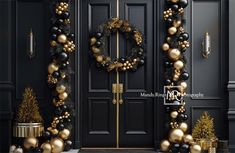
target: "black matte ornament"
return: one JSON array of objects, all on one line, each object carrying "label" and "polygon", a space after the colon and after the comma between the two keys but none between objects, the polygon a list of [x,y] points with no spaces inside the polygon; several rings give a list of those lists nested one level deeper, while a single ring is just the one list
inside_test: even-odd
[{"label": "black matte ornament", "polygon": [[46,130],[46,132],[45,130],[42,134],[43,138],[47,140],[51,139],[51,133],[50,132]]},{"label": "black matte ornament", "polygon": [[64,151],[70,151],[68,150],[72,149],[72,141],[68,140],[64,142]]},{"label": "black matte ornament", "polygon": [[102,33],[98,32],[96,34],[96,38],[100,39],[102,37]]},{"label": "black matte ornament", "polygon": [[68,58],[69,58],[67,53],[63,52],[62,52],[58,55],[58,59],[60,62],[64,62],[68,60]]},{"label": "black matte ornament", "polygon": [[183,72],[180,77],[182,80],[187,80],[189,78],[189,74],[187,72]]},{"label": "black matte ornament", "polygon": [[57,71],[56,71],[52,73],[52,76],[55,78],[59,78],[60,77],[60,73]]},{"label": "black matte ornament", "polygon": [[188,4],[188,0],[179,0],[179,6],[183,8],[187,7]]},{"label": "black matte ornament", "polygon": [[189,145],[187,144],[182,144],[180,148],[180,153],[188,153],[189,151]]}]

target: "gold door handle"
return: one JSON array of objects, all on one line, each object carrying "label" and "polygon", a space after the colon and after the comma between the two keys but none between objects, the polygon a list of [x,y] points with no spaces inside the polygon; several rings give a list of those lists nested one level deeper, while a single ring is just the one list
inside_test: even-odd
[{"label": "gold door handle", "polygon": [[118,91],[119,89],[119,104],[122,104],[123,102],[122,93],[123,95],[123,84],[119,84],[118,88],[119,87]]},{"label": "gold door handle", "polygon": [[123,102],[122,96],[123,92],[123,84],[118,84],[114,83],[116,84],[112,84],[112,89],[113,97],[113,101],[112,99],[113,104],[116,104],[118,102],[120,104],[124,103]]},{"label": "gold door handle", "polygon": [[112,103],[115,104],[117,103],[116,95],[117,91],[117,84],[112,84],[112,88],[113,98]]},{"label": "gold door handle", "polygon": [[202,47],[203,51],[202,49],[202,54],[203,58],[208,59],[209,55],[211,52],[211,38],[208,32],[206,32],[204,36],[204,38],[202,43]]}]

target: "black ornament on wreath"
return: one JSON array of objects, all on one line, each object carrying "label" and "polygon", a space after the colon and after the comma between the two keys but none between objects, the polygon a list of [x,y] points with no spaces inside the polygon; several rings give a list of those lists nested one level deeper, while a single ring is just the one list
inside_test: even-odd
[{"label": "black ornament on wreath", "polygon": [[[109,72],[113,70],[120,71],[136,71],[138,67],[142,66],[143,65],[145,61],[144,60],[144,42],[142,33],[135,27],[131,25],[128,21],[119,19],[120,18],[111,18],[106,22],[99,26],[98,31],[91,35],[90,40],[90,49],[97,63],[97,67],[102,68],[108,71]],[[130,51],[128,56],[114,59],[111,59],[111,57],[103,54],[104,51],[106,47],[106,42],[108,37],[109,37],[113,34],[117,33],[118,32],[120,33],[131,43],[132,47]]]}]

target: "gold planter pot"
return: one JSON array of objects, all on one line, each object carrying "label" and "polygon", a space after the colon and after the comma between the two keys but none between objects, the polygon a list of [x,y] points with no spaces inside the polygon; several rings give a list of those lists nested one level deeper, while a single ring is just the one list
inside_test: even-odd
[{"label": "gold planter pot", "polygon": [[44,131],[44,127],[42,123],[15,123],[15,125],[13,127],[13,136],[16,137],[27,137],[31,136],[38,137],[42,136],[42,132]]},{"label": "gold planter pot", "polygon": [[197,140],[197,143],[201,146],[202,150],[209,150],[209,148],[217,148],[217,139],[208,140],[204,139],[199,139],[201,140]]}]

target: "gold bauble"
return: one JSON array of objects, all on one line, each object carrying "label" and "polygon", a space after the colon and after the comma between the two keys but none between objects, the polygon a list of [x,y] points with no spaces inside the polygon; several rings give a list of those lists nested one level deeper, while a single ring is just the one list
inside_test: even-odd
[{"label": "gold bauble", "polygon": [[97,40],[95,37],[92,37],[90,40],[90,44],[91,46],[95,44]]},{"label": "gold bauble", "polygon": [[26,149],[30,149],[32,146],[34,148],[38,146],[38,139],[34,137],[27,137],[24,141],[24,148]]},{"label": "gold bauble", "polygon": [[182,121],[179,125],[179,128],[184,132],[186,132],[188,128],[188,127],[187,123],[183,122]]},{"label": "gold bauble", "polygon": [[175,61],[179,59],[181,54],[179,50],[175,48],[171,49],[170,49],[168,53],[170,59],[174,60]]},{"label": "gold bauble", "polygon": [[168,51],[170,47],[168,43],[164,43],[162,46],[162,50],[164,51]]},{"label": "gold bauble", "polygon": [[96,54],[100,52],[100,49],[94,46],[92,46],[92,52]]},{"label": "gold bauble", "polygon": [[184,63],[180,60],[177,60],[174,64],[174,68],[178,70],[180,70],[184,67]]},{"label": "gold bauble", "polygon": [[48,71],[51,75],[54,71],[58,71],[59,67],[54,63],[52,63],[48,65]]},{"label": "gold bauble", "polygon": [[103,61],[103,57],[104,56],[100,55],[96,57],[97,62],[102,62]]},{"label": "gold bauble", "polygon": [[51,140],[50,143],[52,147],[52,152],[50,153],[61,153],[64,149],[64,143],[62,139],[58,138],[55,138]]},{"label": "gold bauble", "polygon": [[13,152],[16,148],[16,146],[15,145],[11,145],[9,149],[9,153],[13,153]]},{"label": "gold bauble", "polygon": [[17,148],[12,152],[15,153],[23,153],[23,149],[19,147]]},{"label": "gold bauble", "polygon": [[179,88],[180,91],[182,92],[186,90],[187,88],[187,83],[185,82],[181,82]]},{"label": "gold bauble", "polygon": [[41,146],[41,147],[43,150],[43,152],[41,153],[51,153],[52,148],[51,144],[46,142],[47,143],[43,143]]},{"label": "gold bauble", "polygon": [[62,100],[65,100],[68,96],[67,92],[62,92],[64,93],[59,94],[59,98]]},{"label": "gold bauble", "polygon": [[167,152],[168,151],[170,146],[170,142],[167,140],[163,140],[162,142],[161,140],[160,146],[160,150],[164,152]]},{"label": "gold bauble", "polygon": [[57,135],[59,133],[57,129],[52,129],[51,132],[53,135]]},{"label": "gold bauble", "polygon": [[171,117],[175,119],[176,117],[177,119],[178,113],[177,111],[176,111],[172,111],[170,115]]},{"label": "gold bauble", "polygon": [[62,34],[60,35],[59,35],[57,39],[58,41],[58,42],[62,43],[66,43],[67,42],[67,38],[66,35]]},{"label": "gold bauble", "polygon": [[181,21],[179,20],[177,20],[173,22],[173,26],[175,27],[179,27],[181,25]]},{"label": "gold bauble", "polygon": [[176,34],[177,30],[177,28],[175,27],[171,27],[168,29],[168,33],[171,35],[172,35]]},{"label": "gold bauble", "polygon": [[180,0],[171,0],[171,2],[176,3]]},{"label": "gold bauble", "polygon": [[59,85],[56,87],[56,91],[59,93],[63,93],[66,89],[67,88],[63,85]]},{"label": "gold bauble", "polygon": [[184,135],[183,131],[180,129],[173,129],[170,131],[169,140],[174,143],[179,142],[181,142]]},{"label": "gold bauble", "polygon": [[191,146],[190,149],[190,153],[201,153],[201,147],[202,146],[195,144]]},{"label": "gold bauble", "polygon": [[59,132],[59,136],[64,140],[68,139],[70,135],[70,131],[67,129],[63,129],[63,130]]},{"label": "gold bauble", "polygon": [[194,140],[193,139],[192,135],[188,134],[184,135],[183,139],[185,143],[187,143],[192,144]]}]

